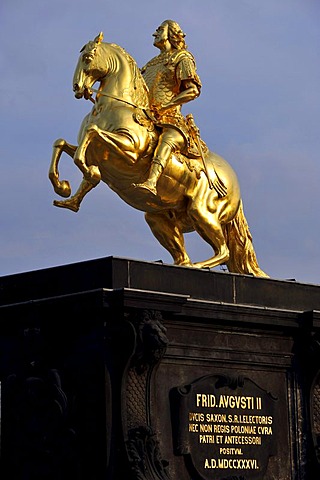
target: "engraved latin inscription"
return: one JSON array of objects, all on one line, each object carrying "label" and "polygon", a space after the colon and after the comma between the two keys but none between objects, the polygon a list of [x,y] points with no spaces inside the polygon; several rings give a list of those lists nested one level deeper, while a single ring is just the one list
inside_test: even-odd
[{"label": "engraved latin inscription", "polygon": [[[217,450],[218,455],[214,458],[204,458],[204,469],[214,469],[259,470],[259,463],[257,458],[237,458],[245,456],[245,451],[244,447],[249,445],[258,447],[263,445],[263,440],[265,436],[273,435],[273,416],[257,414],[262,410],[262,398],[260,397],[237,395],[218,395],[203,393],[196,393],[194,401],[195,406],[203,411],[189,412],[189,432],[197,435],[197,440],[199,444],[214,444],[220,446]],[[231,411],[253,411],[249,414],[233,413],[212,413],[211,409],[228,409]],[[230,448],[230,445],[235,445],[238,447]]]},{"label": "engraved latin inscription", "polygon": [[218,376],[212,376],[194,383],[186,389],[189,393],[182,398],[183,412],[180,422],[185,422],[185,429],[179,428],[186,433],[179,443],[184,446],[185,452],[191,454],[194,466],[205,478],[210,478],[209,472],[213,470],[227,473],[231,475],[239,474],[254,478],[259,473],[263,473],[266,469],[269,457],[275,453],[275,446],[276,424],[274,416],[274,406],[276,399],[248,379],[241,385],[230,388],[227,384],[217,388],[217,383]]}]

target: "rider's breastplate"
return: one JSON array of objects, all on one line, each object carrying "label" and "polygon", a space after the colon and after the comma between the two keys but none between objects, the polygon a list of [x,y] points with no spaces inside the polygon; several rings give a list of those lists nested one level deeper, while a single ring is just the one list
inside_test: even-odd
[{"label": "rider's breastplate", "polygon": [[[192,79],[201,88],[201,83],[196,71],[192,55],[188,52],[184,50],[180,50],[173,53],[162,53],[149,61],[141,71],[149,90],[149,103],[151,108],[159,108],[167,104],[180,93],[180,81],[186,79]],[[157,119],[156,125],[173,127],[179,131],[184,138],[190,152],[193,143],[189,133],[185,119],[181,112],[181,105],[168,109]]]},{"label": "rider's breastplate", "polygon": [[[149,95],[150,105],[152,105],[160,107],[170,102],[171,99],[179,94],[179,87],[175,75],[175,62],[170,61],[171,54],[161,54],[151,60],[150,60],[142,70],[143,76],[149,89]],[[175,108],[171,110],[178,110]]]}]

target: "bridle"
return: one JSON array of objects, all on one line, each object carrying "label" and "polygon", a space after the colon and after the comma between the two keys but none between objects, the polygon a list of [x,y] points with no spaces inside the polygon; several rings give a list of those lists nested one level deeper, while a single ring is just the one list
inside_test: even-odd
[{"label": "bridle", "polygon": [[[141,107],[122,98],[114,96],[115,95],[108,94],[99,90],[98,90],[91,87],[87,89],[87,90],[104,96],[115,100],[129,105],[137,109],[145,110],[145,107]],[[95,104],[96,102],[96,100],[90,95],[88,99],[93,103]]]}]

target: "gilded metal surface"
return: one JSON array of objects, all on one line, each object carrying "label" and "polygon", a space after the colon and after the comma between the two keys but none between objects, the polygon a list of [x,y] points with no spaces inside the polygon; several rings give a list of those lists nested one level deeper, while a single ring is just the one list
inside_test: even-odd
[{"label": "gilded metal surface", "polygon": [[[145,218],[154,235],[164,248],[169,251],[176,265],[211,268],[226,263],[230,272],[267,276],[260,268],[257,262],[249,229],[243,212],[239,184],[234,170],[222,157],[210,151],[198,135],[198,130],[192,129],[181,112],[181,106],[199,96],[201,87],[193,56],[187,49],[182,31],[176,22],[165,20],[154,34],[154,44],[161,53],[140,70],[132,57],[118,45],[104,42],[102,33],[83,47],[74,73],[73,86],[75,97],[89,99],[94,103],[92,110],[82,121],[78,137],[78,145],[72,145],[62,138],[54,141],[49,177],[56,193],[68,199],[59,201],[55,200],[54,205],[77,212],[85,195],[102,180],[131,206],[145,212]],[[183,233],[195,231],[213,247],[214,255],[208,260],[192,263],[185,249]],[[83,175],[83,179],[76,193],[72,197],[69,181],[59,179],[58,163],[63,152],[71,156]],[[92,88],[97,81],[98,88]]]}]

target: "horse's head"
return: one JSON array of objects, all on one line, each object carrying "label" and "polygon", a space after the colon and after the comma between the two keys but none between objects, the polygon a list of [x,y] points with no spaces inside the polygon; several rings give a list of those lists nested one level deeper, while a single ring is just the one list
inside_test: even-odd
[{"label": "horse's head", "polygon": [[106,73],[106,68],[100,60],[99,49],[103,39],[103,33],[101,32],[93,41],[89,41],[81,50],[79,59],[74,73],[73,82],[73,90],[77,99],[84,97],[89,100],[92,92],[90,90],[94,83],[103,77]]},{"label": "horse's head", "polygon": [[[148,89],[139,69],[134,59],[121,47],[113,43],[104,43],[102,31],[93,41],[89,41],[81,50],[79,59],[74,73],[73,82],[73,88],[76,98],[81,98],[90,99],[93,89],[94,82],[101,82],[99,90],[107,89],[109,96],[116,97],[144,108],[148,108]],[[104,81],[108,78],[108,82]]]}]

